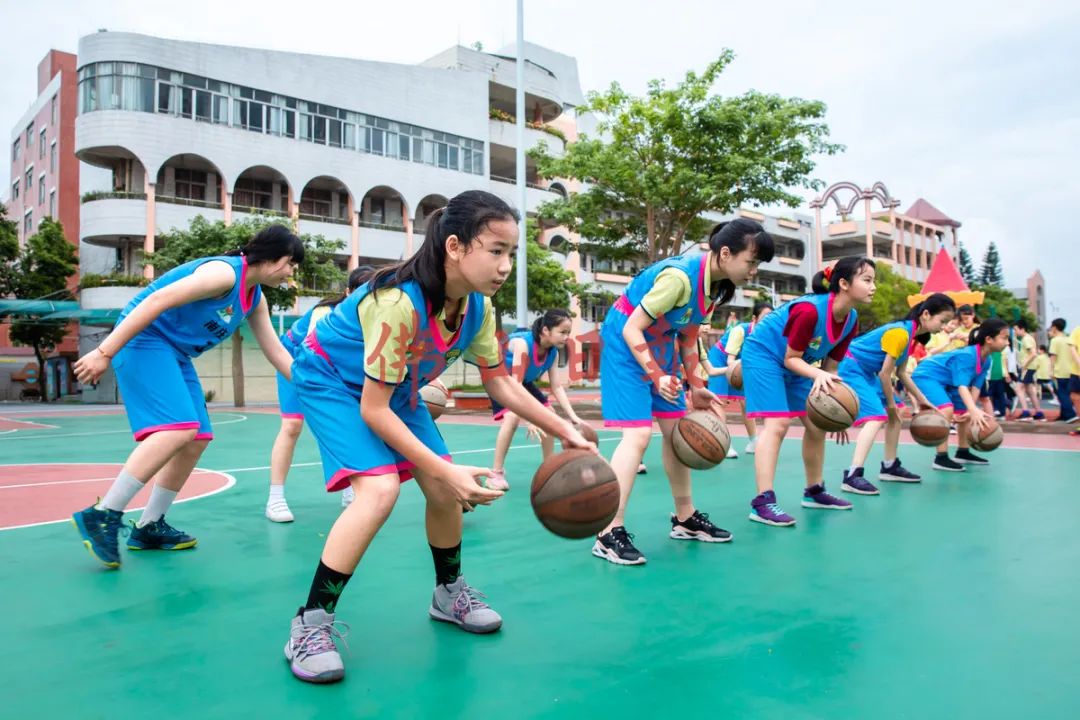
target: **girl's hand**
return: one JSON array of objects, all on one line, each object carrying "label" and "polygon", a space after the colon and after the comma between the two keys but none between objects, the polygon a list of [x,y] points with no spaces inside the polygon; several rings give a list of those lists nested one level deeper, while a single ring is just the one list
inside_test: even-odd
[{"label": "girl's hand", "polygon": [[833,383],[842,382],[841,378],[837,375],[823,371],[819,371],[815,378],[810,394],[811,396],[823,393],[831,393],[833,390]]},{"label": "girl's hand", "polygon": [[981,430],[989,425],[989,417],[986,412],[978,408],[974,410],[970,411],[969,415],[972,426],[972,430]]},{"label": "girl's hand", "polygon": [[901,418],[899,410],[896,406],[890,406],[886,408],[887,412],[887,415],[890,422],[899,423],[901,422]]},{"label": "girl's hand", "polygon": [[561,436],[561,442],[564,449],[575,448],[587,450],[599,455],[596,445],[586,440],[577,428],[571,425],[567,424]]},{"label": "girl's hand", "polygon": [[845,445],[850,442],[848,433],[847,429],[839,432],[833,433],[832,436],[835,440],[836,444],[841,445]]},{"label": "girl's hand", "polygon": [[109,367],[111,359],[98,349],[96,348],[78,359],[74,365],[74,369],[78,382],[85,384],[95,384]]},{"label": "girl's hand", "polygon": [[527,429],[527,436],[535,439],[538,441],[542,441],[546,436],[543,430],[536,426],[531,424],[527,424],[526,431]]},{"label": "girl's hand", "polygon": [[681,381],[677,376],[669,375],[663,375],[657,382],[657,391],[664,399],[670,402],[674,402],[678,397],[681,387]]},{"label": "girl's hand", "polygon": [[439,474],[439,479],[445,482],[465,511],[472,511],[476,505],[486,505],[501,497],[504,493],[500,491],[490,490],[479,485],[479,478],[488,476],[492,473],[492,469],[470,466],[466,466],[446,463],[443,472]]},{"label": "girl's hand", "polygon": [[712,410],[716,407],[720,407],[720,402],[716,395],[705,387],[693,387],[690,393],[690,405],[695,410]]}]

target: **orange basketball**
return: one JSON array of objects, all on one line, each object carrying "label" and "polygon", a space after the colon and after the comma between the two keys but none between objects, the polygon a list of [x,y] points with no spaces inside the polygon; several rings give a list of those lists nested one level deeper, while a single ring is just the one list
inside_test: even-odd
[{"label": "orange basketball", "polygon": [[858,399],[854,392],[844,382],[834,380],[832,392],[823,392],[809,397],[806,404],[807,416],[817,427],[827,432],[840,432],[851,427],[858,415],[859,407]]},{"label": "orange basketball", "polygon": [[972,448],[980,451],[989,452],[995,450],[1002,444],[1004,437],[1004,433],[999,423],[993,417],[988,417],[987,425],[982,430],[978,431],[972,430],[971,444]]},{"label": "orange basketball", "polygon": [[421,398],[425,403],[433,419],[437,419],[444,413],[448,400],[448,394],[446,388],[439,384],[428,384],[421,388],[419,392]]},{"label": "orange basketball", "polygon": [[671,438],[672,447],[677,459],[686,466],[695,469],[709,469],[716,466],[725,459],[730,446],[731,439],[725,423],[718,415],[709,411],[699,410],[690,413],[679,419]]},{"label": "orange basketball", "polygon": [[743,382],[741,361],[736,361],[730,368],[727,374],[727,378],[729,386],[734,389],[739,390],[743,389]]},{"label": "orange basketball", "polygon": [[924,411],[918,413],[912,418],[909,429],[913,438],[918,444],[928,447],[935,447],[947,440],[950,433],[949,421],[942,414],[932,411]]},{"label": "orange basketball", "polygon": [[534,476],[531,489],[531,503],[536,516],[543,526],[556,535],[566,538],[577,539],[594,536],[606,527],[617,514],[620,498],[620,490],[614,471],[603,458],[587,450],[571,449],[553,455],[541,464]]}]

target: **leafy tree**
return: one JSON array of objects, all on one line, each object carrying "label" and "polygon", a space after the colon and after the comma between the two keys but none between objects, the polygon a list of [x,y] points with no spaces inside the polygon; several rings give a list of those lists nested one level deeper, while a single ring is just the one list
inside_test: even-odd
[{"label": "leafy tree", "polygon": [[1004,275],[999,254],[994,242],[991,242],[988,247],[984,255],[982,266],[979,275],[979,284],[986,286],[993,286],[1004,287]]},{"label": "leafy tree", "polygon": [[898,274],[885,262],[876,262],[876,289],[874,297],[869,307],[861,306],[858,310],[858,319],[861,332],[873,329],[906,316],[911,310],[907,297],[920,293],[921,287],[919,283],[904,278]]},{"label": "leafy tree", "polygon": [[8,219],[6,206],[0,202],[0,298],[14,294],[14,277],[15,273],[14,262],[19,255],[18,230],[16,222]]},{"label": "leafy tree", "polygon": [[1010,323],[1023,319],[1027,321],[1029,327],[1034,328],[1038,327],[1036,316],[1030,310],[1026,302],[1019,299],[1009,291],[996,285],[977,285],[972,288],[984,292],[984,302],[975,307],[976,313],[980,319],[992,317],[998,317]]},{"label": "leafy tree", "polygon": [[970,255],[962,242],[959,244],[959,265],[958,270],[966,284],[970,287],[979,281],[975,268]]},{"label": "leafy tree", "polygon": [[[71,294],[67,287],[68,279],[78,270],[78,261],[72,245],[67,241],[60,223],[46,217],[41,222],[37,233],[26,240],[26,247],[19,251],[17,239],[12,249],[6,226],[0,232],[0,263],[4,266],[0,273],[0,282],[7,286],[5,290],[19,299],[71,300]],[[68,333],[67,321],[44,319],[44,313],[18,316],[12,320],[9,335],[14,344],[32,347],[39,366],[38,380],[40,395],[44,403],[48,400],[46,389],[46,359],[63,340]]]},{"label": "leafy tree", "polygon": [[541,176],[579,179],[584,185],[581,192],[543,204],[538,214],[582,234],[581,251],[604,258],[618,259],[644,257],[651,261],[681,252],[684,241],[702,238],[709,225],[699,216],[706,211],[727,213],[744,204],[801,204],[801,197],[788,191],[791,187],[820,188],[822,182],[811,178],[817,154],[834,154],[843,148],[829,142],[824,103],[751,91],[730,98],[712,94],[712,87],[735,55],[726,50],[699,75],[692,71],[672,89],[659,80],[650,82],[645,96],[633,96],[615,83],[604,93],[592,93],[582,111],[598,115],[599,137],[582,136],[558,158],[543,145],[531,151]]}]

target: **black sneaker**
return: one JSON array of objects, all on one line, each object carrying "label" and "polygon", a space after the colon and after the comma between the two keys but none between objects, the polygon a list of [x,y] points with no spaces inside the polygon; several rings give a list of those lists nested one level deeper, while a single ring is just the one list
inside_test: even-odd
[{"label": "black sneaker", "polygon": [[947,454],[937,454],[932,464],[932,468],[936,470],[955,472],[963,472],[967,469],[963,465],[953,461]]},{"label": "black sneaker", "polygon": [[128,539],[127,546],[129,550],[181,550],[193,548],[197,545],[197,539],[169,525],[163,516],[157,520],[140,527],[134,524]]},{"label": "black sneaker", "polygon": [[859,467],[853,473],[848,470],[843,470],[843,481],[841,487],[841,491],[863,495],[880,495],[879,490],[872,483],[865,479],[863,468]]},{"label": "black sneaker", "polygon": [[989,461],[984,458],[975,455],[968,449],[964,448],[962,449],[958,449],[955,458],[955,462],[965,465],[976,465],[981,466],[990,465]]},{"label": "black sneaker", "polygon": [[902,466],[898,457],[891,466],[887,466],[883,462],[879,476],[879,480],[885,481],[915,483],[921,482],[921,476],[911,472]]},{"label": "black sneaker", "polygon": [[618,565],[638,565],[646,563],[646,559],[643,555],[632,543],[633,536],[628,533],[624,526],[616,526],[609,532],[598,536],[592,550],[593,555]]},{"label": "black sneaker", "polygon": [[671,516],[672,529],[670,533],[670,538],[682,540],[695,540],[713,543],[731,542],[732,538],[731,533],[714,525],[709,519],[708,514],[696,511],[684,521],[678,521],[674,512]]}]

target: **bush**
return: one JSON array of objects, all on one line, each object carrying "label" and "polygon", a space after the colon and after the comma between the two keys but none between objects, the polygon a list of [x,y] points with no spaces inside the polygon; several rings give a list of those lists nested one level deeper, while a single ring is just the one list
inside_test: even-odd
[{"label": "bush", "polygon": [[216,395],[215,391],[211,389],[204,392],[204,398],[206,403],[212,403]]},{"label": "bush", "polygon": [[150,281],[140,275],[113,273],[103,275],[101,274],[87,273],[80,276],[79,289],[87,289],[101,287],[142,287],[148,285]]}]

